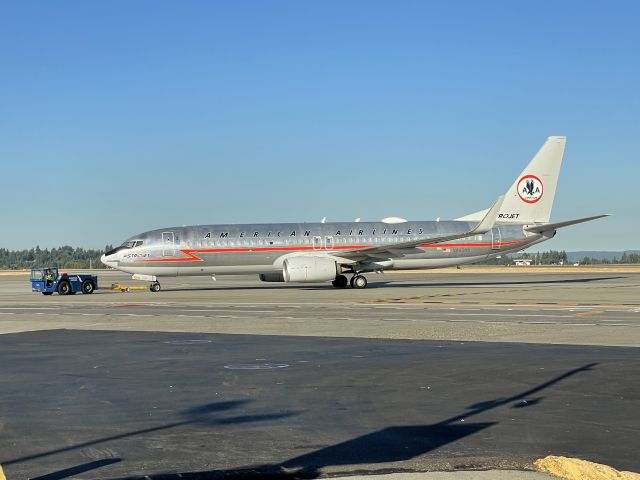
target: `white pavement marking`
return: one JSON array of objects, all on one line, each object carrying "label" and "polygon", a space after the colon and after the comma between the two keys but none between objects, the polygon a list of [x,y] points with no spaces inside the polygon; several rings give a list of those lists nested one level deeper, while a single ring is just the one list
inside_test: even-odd
[{"label": "white pavement marking", "polygon": [[[483,316],[502,317],[506,317],[510,318],[515,317],[546,317],[544,318],[552,317],[552,315],[544,314],[509,314],[487,313],[444,313],[444,315],[451,316]],[[558,317],[567,318],[571,316],[567,315],[553,315],[553,317]]]},{"label": "white pavement marking", "polygon": [[56,307],[0,307],[1,310],[57,310],[60,308]]},{"label": "white pavement marking", "polygon": [[[275,313],[277,310],[240,310],[235,308],[232,310],[236,313]],[[189,312],[211,312],[222,311],[226,311],[229,309],[223,309],[219,308],[217,309],[214,308],[210,309],[186,309],[182,311]]]}]

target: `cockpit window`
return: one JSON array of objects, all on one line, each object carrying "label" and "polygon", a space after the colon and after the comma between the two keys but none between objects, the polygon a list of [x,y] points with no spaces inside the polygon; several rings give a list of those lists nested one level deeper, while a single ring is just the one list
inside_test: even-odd
[{"label": "cockpit window", "polygon": [[141,240],[132,240],[130,241],[126,241],[122,246],[129,248],[131,248],[138,247],[143,245],[143,241]]},{"label": "cockpit window", "polygon": [[104,255],[108,256],[114,254],[122,250],[128,249],[136,247],[142,246],[144,242],[143,240],[131,240],[129,241],[125,241],[122,245],[111,250]]}]

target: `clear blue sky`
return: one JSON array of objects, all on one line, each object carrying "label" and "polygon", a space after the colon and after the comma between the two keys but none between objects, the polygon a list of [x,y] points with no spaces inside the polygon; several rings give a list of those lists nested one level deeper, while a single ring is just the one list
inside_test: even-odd
[{"label": "clear blue sky", "polygon": [[413,219],[452,218],[487,207],[508,187],[548,135],[567,135],[568,143],[552,220],[561,220],[608,212],[614,217],[566,229],[540,248],[616,250],[640,248],[640,203],[637,187],[640,177],[640,2],[534,1],[386,1],[258,1],[218,2],[106,1],[5,1],[0,4],[0,211],[1,247],[104,246],[149,229],[185,224],[339,220],[376,220],[393,214]]}]

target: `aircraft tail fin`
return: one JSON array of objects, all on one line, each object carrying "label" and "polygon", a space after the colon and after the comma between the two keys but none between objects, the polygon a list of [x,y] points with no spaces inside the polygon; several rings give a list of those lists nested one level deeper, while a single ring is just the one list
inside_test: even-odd
[{"label": "aircraft tail fin", "polygon": [[[548,223],[550,218],[559,174],[564,152],[566,137],[562,136],[550,136],[526,167],[516,179],[505,195],[504,201],[498,215],[497,221],[501,223],[514,223],[523,224]],[[467,221],[478,221],[487,211],[487,210],[456,219]]]}]

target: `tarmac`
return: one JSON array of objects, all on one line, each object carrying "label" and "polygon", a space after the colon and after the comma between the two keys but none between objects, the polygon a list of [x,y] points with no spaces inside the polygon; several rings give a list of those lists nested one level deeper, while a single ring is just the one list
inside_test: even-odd
[{"label": "tarmac", "polygon": [[8,478],[309,478],[383,474],[435,479],[552,478],[535,470],[534,461],[551,454],[577,457],[631,471],[640,471],[640,420],[636,410],[640,395],[640,270],[569,270],[464,268],[445,272],[372,274],[367,290],[335,289],[326,285],[261,284],[255,277],[175,278],[162,281],[162,292],[109,290],[110,284],[145,285],[117,272],[99,272],[100,289],[92,295],[46,296],[30,292],[28,275],[0,275],[0,462]]}]

